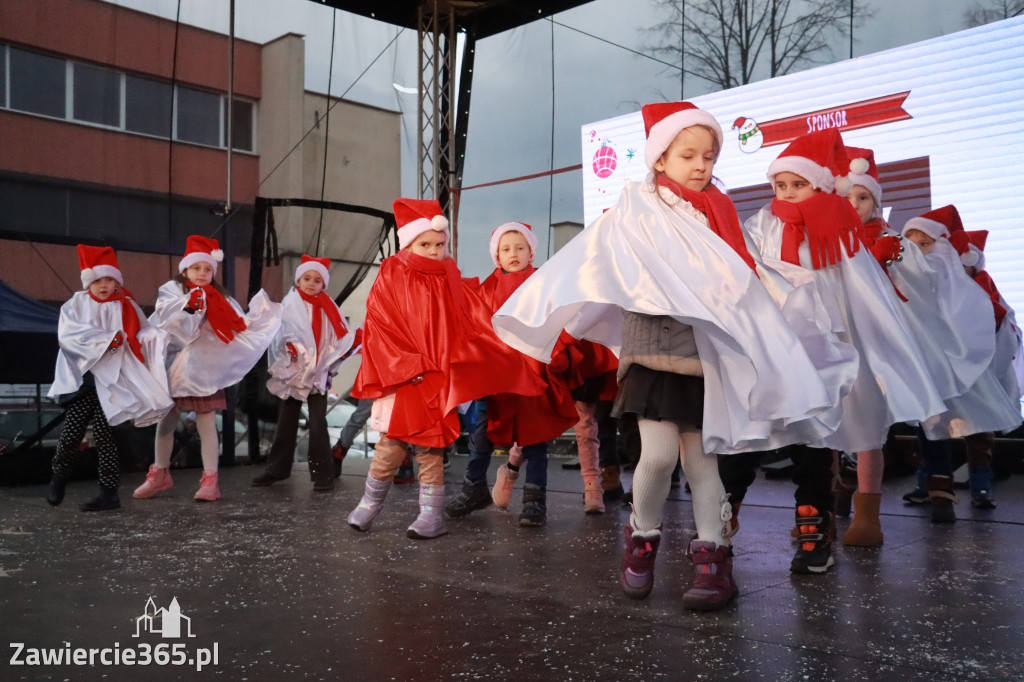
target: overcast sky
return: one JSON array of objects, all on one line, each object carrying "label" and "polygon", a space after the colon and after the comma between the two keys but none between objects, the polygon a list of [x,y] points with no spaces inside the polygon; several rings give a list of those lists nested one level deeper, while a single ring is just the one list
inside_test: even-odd
[{"label": "overcast sky", "polygon": [[[597,0],[554,17],[554,113],[552,117],[552,23],[541,21],[479,41],[477,49],[464,179],[465,187],[581,163],[580,127],[587,123],[636,111],[639,104],[679,98],[679,71],[561,26],[571,27],[638,51],[651,42],[646,31],[660,20],[651,0]],[[416,86],[418,49],[415,32],[337,11],[310,0],[236,0],[236,36],[263,44],[289,31],[306,36],[306,89],[323,92],[328,88],[332,19],[336,20],[332,95],[404,112],[403,194],[415,196],[416,96],[399,93],[392,85]],[[554,176],[552,193],[548,178],[468,191],[463,194],[459,217],[460,265],[465,275],[482,275],[494,268],[486,249],[492,228],[513,219],[532,224],[540,239],[540,262],[546,253],[549,207],[552,222],[582,221],[581,173],[577,171]],[[855,31],[854,56],[868,54],[962,30],[967,0],[869,0],[874,16]],[[228,33],[228,0],[181,0],[182,22]],[[119,4],[174,19],[179,0],[115,0]],[[687,98],[707,93],[709,89],[692,76],[686,82]],[[836,36],[836,59],[848,57],[849,36]],[[356,197],[331,196],[329,187],[327,199],[354,202]],[[383,53],[366,75],[358,75]]]}]

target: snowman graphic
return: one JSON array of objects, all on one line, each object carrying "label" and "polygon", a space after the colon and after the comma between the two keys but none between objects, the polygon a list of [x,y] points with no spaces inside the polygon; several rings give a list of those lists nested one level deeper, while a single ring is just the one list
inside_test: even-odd
[{"label": "snowman graphic", "polygon": [[764,137],[755,120],[741,116],[735,120],[732,129],[739,129],[738,142],[740,150],[745,153],[753,153],[759,150],[762,146],[764,142]]}]

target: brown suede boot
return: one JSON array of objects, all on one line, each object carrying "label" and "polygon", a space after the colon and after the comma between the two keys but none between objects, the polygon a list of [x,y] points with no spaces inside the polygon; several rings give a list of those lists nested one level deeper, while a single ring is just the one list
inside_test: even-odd
[{"label": "brown suede boot", "polygon": [[883,534],[880,526],[879,509],[881,497],[881,493],[868,493],[854,492],[853,497],[853,504],[854,514],[850,526],[844,534],[842,540],[844,546],[873,547],[883,543]]},{"label": "brown suede boot", "polygon": [[956,516],[953,504],[958,501],[953,489],[953,480],[952,476],[930,475],[927,480],[927,484],[932,514],[931,519],[933,523],[956,523]]}]

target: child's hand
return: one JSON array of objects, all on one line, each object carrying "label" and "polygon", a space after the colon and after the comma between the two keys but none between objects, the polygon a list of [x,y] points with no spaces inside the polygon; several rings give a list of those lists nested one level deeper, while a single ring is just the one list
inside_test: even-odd
[{"label": "child's hand", "polygon": [[204,305],[203,292],[200,288],[196,288],[191,291],[190,296],[185,309],[189,313],[201,311]]},{"label": "child's hand", "polygon": [[113,339],[110,343],[108,347],[107,352],[112,353],[116,352],[118,348],[122,346],[124,342],[124,336],[122,332],[118,331]]},{"label": "child's hand", "polygon": [[290,356],[290,362],[294,363],[297,361],[298,355],[296,347],[290,342],[287,342],[285,345],[286,349]]},{"label": "child's hand", "polygon": [[880,264],[886,265],[892,262],[898,262],[902,260],[902,254],[903,248],[898,238],[893,236],[881,236],[870,248],[872,254]]}]

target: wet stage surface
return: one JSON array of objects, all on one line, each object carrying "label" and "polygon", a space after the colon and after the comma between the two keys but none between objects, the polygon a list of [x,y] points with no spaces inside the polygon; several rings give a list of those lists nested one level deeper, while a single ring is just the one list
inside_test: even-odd
[{"label": "wet stage surface", "polygon": [[[449,522],[449,535],[426,541],[410,540],[404,532],[418,512],[417,485],[394,486],[370,533],[357,533],[344,518],[360,499],[369,460],[349,456],[333,493],[313,493],[304,465],[297,465],[291,479],[268,488],[251,488],[250,479],[262,469],[244,466],[221,470],[222,500],[205,504],[192,502],[200,471],[174,471],[175,487],[150,501],[130,498],[143,473],[122,476],[120,511],[83,514],[76,505],[95,494],[95,481],[72,481],[62,507],[47,506],[42,485],[0,488],[0,630],[4,648],[2,680],[711,680],[1024,680],[1024,476],[1017,474],[996,484],[997,510],[972,509],[967,491],[960,491],[956,525],[932,525],[928,507],[904,507],[900,497],[914,486],[912,476],[887,481],[882,503],[884,545],[878,549],[835,548],[837,566],[824,576],[792,575],[792,483],[758,476],[742,509],[734,572],[742,594],[724,611],[706,614],[683,611],[680,597],[693,580],[684,549],[694,531],[689,496],[679,489],[669,495],[653,593],[644,601],[629,600],[618,588],[617,574],[628,510],[616,500],[602,516],[583,515],[581,476],[551,459],[546,527],[519,528],[520,482],[508,513],[492,507]],[[125,649],[180,652],[185,665],[35,665],[12,665],[13,643],[23,643],[22,661],[34,650]],[[169,608],[174,598],[193,637],[169,638],[144,630],[147,599],[158,609]],[[466,457],[456,457],[446,475],[449,500],[457,494]],[[188,662],[216,647],[217,659],[198,672]]]}]

